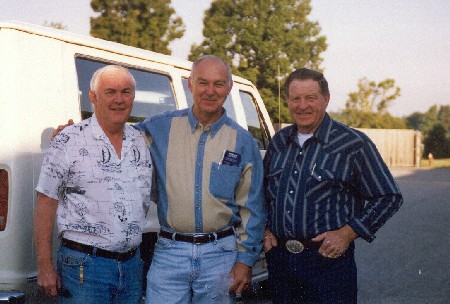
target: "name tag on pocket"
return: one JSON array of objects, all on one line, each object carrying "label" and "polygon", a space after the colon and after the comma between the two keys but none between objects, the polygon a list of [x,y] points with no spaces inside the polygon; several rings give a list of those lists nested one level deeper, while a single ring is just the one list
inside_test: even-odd
[{"label": "name tag on pocket", "polygon": [[237,153],[229,151],[230,150],[225,150],[223,154],[222,160],[221,160],[220,164],[232,166],[239,166],[241,159],[241,155]]}]

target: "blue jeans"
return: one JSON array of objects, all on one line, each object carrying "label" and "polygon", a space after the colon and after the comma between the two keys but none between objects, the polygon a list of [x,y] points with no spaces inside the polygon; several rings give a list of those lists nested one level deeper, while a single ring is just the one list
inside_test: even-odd
[{"label": "blue jeans", "polygon": [[237,259],[237,246],[236,237],[232,235],[213,242],[199,245],[159,237],[156,246],[151,266],[147,275],[147,281],[146,304],[185,304],[189,303],[202,304],[211,304],[216,303],[225,304],[234,302],[228,290],[232,282],[230,272]]},{"label": "blue jeans", "polygon": [[[140,258],[140,253],[138,249],[135,256],[125,262],[120,262],[115,260],[91,255],[74,250],[61,246],[58,255],[58,271],[60,275],[62,283],[62,291],[60,297],[60,304],[73,304],[77,303],[88,304],[123,303],[139,303],[142,295],[143,263]],[[81,271],[83,279],[79,276]]]},{"label": "blue jeans", "polygon": [[269,285],[273,304],[281,303],[288,304],[298,303],[321,304],[344,304],[357,303],[357,273],[356,264],[354,258],[354,243],[352,243],[346,253],[340,257],[335,259],[325,257],[319,254],[317,250],[306,250],[297,254],[290,253],[285,247],[275,247],[265,254],[268,265],[269,279]]}]

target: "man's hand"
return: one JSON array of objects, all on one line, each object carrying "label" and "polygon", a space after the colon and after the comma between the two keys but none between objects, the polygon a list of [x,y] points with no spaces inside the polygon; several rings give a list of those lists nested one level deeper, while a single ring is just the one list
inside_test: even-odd
[{"label": "man's hand", "polygon": [[61,284],[59,276],[56,272],[52,264],[44,269],[42,269],[38,270],[37,280],[37,284],[40,289],[41,290],[47,295],[51,296],[55,296],[58,294],[58,290],[61,288]]},{"label": "man's hand", "polygon": [[252,271],[251,267],[245,264],[238,262],[236,262],[233,267],[230,273],[231,277],[233,278],[233,282],[229,290],[232,293],[241,293],[250,286],[251,282]]},{"label": "man's hand", "polygon": [[74,123],[75,122],[71,119],[69,119],[67,124],[63,125],[59,125],[53,132],[51,138],[52,139],[61,131],[66,127],[70,125],[73,125]]},{"label": "man's hand", "polygon": [[349,225],[345,225],[345,226],[339,229],[325,232],[319,235],[312,239],[312,241],[317,242],[324,241],[319,249],[319,253],[326,257],[331,258],[337,258],[344,254],[348,248],[351,242],[358,237],[358,236]]},{"label": "man's hand", "polygon": [[58,201],[47,196],[41,193],[38,193],[36,201],[36,207],[34,217],[34,237],[36,248],[36,256],[38,272],[37,277],[37,283],[40,289],[48,295],[53,296],[57,296],[57,291],[61,286],[60,279],[53,266],[51,257],[52,255],[52,236],[57,208],[58,206]]},{"label": "man's hand", "polygon": [[268,252],[272,247],[276,247],[278,245],[277,240],[275,236],[269,229],[266,229],[264,234],[263,245],[264,252]]},{"label": "man's hand", "polygon": [[265,253],[274,247],[278,246],[277,238],[275,236],[269,229],[267,229],[264,231],[263,248]]}]

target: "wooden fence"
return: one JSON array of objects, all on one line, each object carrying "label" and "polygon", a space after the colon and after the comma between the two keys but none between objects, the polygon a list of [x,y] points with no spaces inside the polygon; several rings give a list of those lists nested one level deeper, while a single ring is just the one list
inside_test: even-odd
[{"label": "wooden fence", "polygon": [[407,129],[357,129],[368,135],[375,144],[385,163],[390,167],[419,167],[422,151],[422,136],[420,131],[418,131]]},{"label": "wooden fence", "polygon": [[[406,129],[367,129],[359,128],[359,130],[365,133],[375,144],[384,161],[390,167],[419,167],[423,148],[421,131]],[[274,123],[274,127],[278,130],[280,126]],[[284,127],[290,125],[283,123],[281,127]]]}]

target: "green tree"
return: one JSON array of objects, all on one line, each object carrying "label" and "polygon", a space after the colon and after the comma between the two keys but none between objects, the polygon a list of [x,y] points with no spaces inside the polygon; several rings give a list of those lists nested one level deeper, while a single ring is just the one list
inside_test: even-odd
[{"label": "green tree", "polygon": [[429,132],[428,136],[424,140],[424,157],[427,157],[428,153],[432,153],[435,158],[441,158],[450,157],[450,141],[447,137],[447,132],[444,127],[441,123],[436,123],[433,127]]},{"label": "green tree", "polygon": [[346,102],[346,109],[352,109],[359,110],[363,112],[386,114],[390,105],[396,98],[400,96],[400,88],[395,85],[395,80],[391,79],[386,79],[378,83],[371,81],[366,78],[363,78],[358,81],[358,91],[349,93],[349,97]]},{"label": "green tree", "polygon": [[331,112],[330,114],[332,118],[337,120],[352,127],[357,128],[389,129],[403,129],[407,128],[407,126],[402,118],[395,117],[388,113],[367,112],[355,109],[347,109],[340,112]]},{"label": "green tree", "polygon": [[380,82],[371,81],[366,78],[363,78],[358,81],[358,91],[349,93],[349,97],[346,102],[345,109],[337,113],[331,113],[332,117],[344,123],[356,128],[379,128],[392,129],[407,128],[403,119],[395,117],[388,113],[388,109],[391,104],[400,94],[400,88],[395,85],[395,80],[391,79],[386,79]]},{"label": "green tree", "polygon": [[419,130],[426,136],[436,124],[440,123],[445,128],[447,133],[450,133],[450,106],[443,106],[439,107],[436,105],[432,105],[425,113],[415,112],[405,118],[406,123],[408,127],[417,130]]},{"label": "green tree", "polygon": [[[193,45],[189,59],[194,60],[205,54],[216,54],[231,64],[234,73],[250,80],[259,88],[270,116],[274,122],[278,122],[278,84],[277,76],[284,77],[297,68],[306,67],[319,69],[322,62],[321,53],[327,49],[326,37],[320,35],[321,29],[317,22],[313,22],[307,19],[311,11],[310,0],[268,0],[264,1],[256,0],[215,0],[205,13],[203,35],[206,39],[199,45]],[[289,115],[284,101],[282,107],[282,121],[289,121]],[[277,70],[281,71],[279,76]]]},{"label": "green tree", "polygon": [[432,105],[425,113],[415,112],[405,118],[406,123],[408,127],[422,132],[424,139],[424,157],[427,157],[428,153],[432,153],[434,157],[438,158],[445,157],[450,157],[450,106],[442,106]]},{"label": "green tree", "polygon": [[170,6],[171,0],[92,0],[91,5],[94,12],[99,13],[98,17],[91,17],[90,21],[91,25],[91,29],[90,34],[95,37],[117,42],[136,47],[166,54],[172,54],[168,46],[170,42],[183,36],[185,28],[180,17],[176,17],[174,9]]},{"label": "green tree", "polygon": [[448,135],[450,134],[450,105],[440,106],[438,113],[438,121],[442,124]]}]

